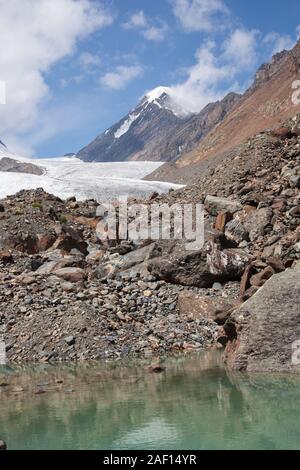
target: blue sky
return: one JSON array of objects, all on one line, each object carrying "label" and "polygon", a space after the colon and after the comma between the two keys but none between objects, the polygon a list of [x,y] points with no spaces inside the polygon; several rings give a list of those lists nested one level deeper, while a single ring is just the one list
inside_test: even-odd
[{"label": "blue sky", "polygon": [[249,85],[255,71],[261,63],[268,60],[274,52],[293,46],[300,31],[300,0],[268,0],[264,1],[228,0],[115,0],[108,1],[74,0],[22,0],[21,7],[19,0],[0,0],[0,42],[9,46],[0,51],[0,80],[5,80],[7,87],[7,104],[0,107],[0,138],[16,151],[43,156],[55,156],[77,151],[125,115],[137,102],[145,92],[157,86],[170,86],[179,102],[192,111],[199,111],[207,102],[221,98],[228,90],[242,91]]}]

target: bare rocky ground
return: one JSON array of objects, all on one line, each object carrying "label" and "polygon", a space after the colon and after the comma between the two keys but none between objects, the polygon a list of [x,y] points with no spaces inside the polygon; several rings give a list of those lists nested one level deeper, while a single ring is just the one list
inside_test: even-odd
[{"label": "bare rocky ground", "polygon": [[[104,233],[106,220],[96,216],[96,201],[77,202],[74,198],[64,202],[40,190],[21,192],[0,202],[0,321],[8,358],[10,362],[74,361],[135,355],[149,356],[182,351],[192,351],[218,345],[226,348],[226,358],[232,368],[247,370],[299,370],[291,367],[292,343],[300,339],[300,314],[296,308],[290,309],[299,302],[300,272],[297,268],[300,257],[300,117],[295,117],[274,131],[260,134],[238,147],[207,176],[201,177],[195,185],[163,196],[153,195],[145,202],[192,203],[205,202],[205,246],[200,250],[186,251],[183,242],[175,241],[130,243],[126,241],[99,241],[96,235],[96,224]],[[271,301],[273,291],[276,309]]]}]

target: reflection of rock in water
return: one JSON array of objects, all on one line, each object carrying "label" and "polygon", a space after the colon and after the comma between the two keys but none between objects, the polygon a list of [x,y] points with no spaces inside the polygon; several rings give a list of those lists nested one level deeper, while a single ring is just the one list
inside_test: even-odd
[{"label": "reflection of rock in water", "polygon": [[228,373],[221,365],[217,356],[206,353],[189,358],[181,357],[165,361],[166,371],[162,374],[150,374],[145,361],[132,363],[125,367],[114,364],[90,364],[66,366],[41,365],[36,368],[0,368],[0,407],[1,423],[6,433],[5,438],[12,448],[112,449],[117,448],[166,448],[170,449],[259,448],[270,449],[295,447],[300,438],[298,423],[300,418],[300,378],[289,377],[258,376],[254,378],[245,374]]},{"label": "reflection of rock in water", "polygon": [[7,444],[6,446],[5,440],[4,442],[1,438],[0,441],[0,451],[3,450],[7,450]]}]

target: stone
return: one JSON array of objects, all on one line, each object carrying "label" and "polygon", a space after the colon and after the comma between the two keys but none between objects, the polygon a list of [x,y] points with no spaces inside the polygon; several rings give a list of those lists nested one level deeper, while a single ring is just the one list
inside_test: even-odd
[{"label": "stone", "polygon": [[143,294],[144,296],[144,297],[148,298],[152,296],[153,295],[152,291],[148,290],[145,290]]},{"label": "stone", "polygon": [[270,132],[271,136],[282,140],[290,139],[293,135],[291,131],[288,127],[281,127],[276,129],[275,129]]},{"label": "stone", "polygon": [[87,250],[88,244],[84,241],[80,232],[64,224],[60,228],[61,233],[58,237],[56,241],[53,245],[53,250],[58,249],[63,250],[69,253],[72,249],[76,249],[85,255],[89,255]]},{"label": "stone", "polygon": [[201,318],[205,318],[215,322],[219,324],[224,324],[232,310],[233,305],[221,297],[211,298],[206,296],[202,296],[193,292],[189,291],[183,291],[178,294],[177,308],[181,316],[185,316],[189,319],[195,320]]},{"label": "stone", "polygon": [[233,220],[228,223],[227,224],[225,228],[225,236],[227,240],[232,241],[238,245],[243,241],[247,241],[249,238],[248,232],[245,228],[242,223],[237,220]]},{"label": "stone", "polygon": [[64,337],[64,341],[70,346],[74,345],[76,341],[76,340],[74,336],[69,336],[65,338]]},{"label": "stone", "polygon": [[246,265],[249,261],[249,255],[242,250],[238,249],[219,250],[218,245],[211,241],[204,249],[196,251],[189,251],[185,250],[184,246],[178,246],[167,258],[163,256],[150,261],[148,268],[151,274],[157,279],[161,279],[171,283],[179,284],[185,286],[192,286],[205,288],[210,287],[216,282],[223,282],[227,280],[239,280],[243,273]]},{"label": "stone", "polygon": [[67,268],[63,268],[53,271],[53,274],[58,277],[66,281],[74,283],[81,282],[86,278],[86,275],[84,270],[80,268],[76,268],[68,267]]},{"label": "stone", "polygon": [[208,211],[211,215],[216,215],[221,212],[229,212],[232,214],[243,209],[243,208],[242,204],[238,201],[236,201],[224,198],[213,196],[208,195],[206,198],[204,203]]},{"label": "stone", "polygon": [[224,282],[225,281],[229,281],[240,280],[243,274],[246,267],[250,260],[250,255],[242,249],[227,249],[222,251],[218,249],[217,245],[212,243],[209,250],[207,254],[207,262],[210,273],[216,277],[216,281]]},{"label": "stone", "polygon": [[251,274],[253,270],[253,266],[252,263],[251,263],[246,266],[245,270],[241,279],[240,288],[240,292],[239,296],[242,301],[244,298],[245,293],[248,288],[250,284],[250,280]]},{"label": "stone", "polygon": [[210,273],[207,261],[207,255],[204,250],[196,251],[187,251],[183,249],[179,249],[167,257],[162,256],[154,259],[149,262],[148,269],[153,276],[157,279],[161,279],[171,283],[189,286],[206,287],[210,287],[214,282],[219,280],[218,277]]},{"label": "stone", "polygon": [[275,273],[274,269],[270,266],[267,267],[258,273],[252,276],[250,280],[250,283],[252,286],[259,287],[263,286],[267,280],[271,278]]},{"label": "stone", "polygon": [[214,227],[215,229],[216,230],[224,233],[226,224],[232,219],[232,214],[229,212],[222,212],[217,215],[217,216]]},{"label": "stone", "polygon": [[289,372],[300,373],[300,363],[296,356],[296,345],[300,338],[300,312],[299,308],[300,300],[300,267],[293,269],[289,269],[281,273],[273,275],[257,293],[234,311],[226,323],[227,331],[231,331],[231,338],[226,347],[225,358],[227,365],[236,370],[244,370],[250,372]]},{"label": "stone", "polygon": [[0,251],[0,262],[1,262],[5,264],[13,263],[13,257],[10,251],[4,250],[5,251]]},{"label": "stone", "polygon": [[148,366],[148,371],[154,373],[161,373],[165,371],[165,367],[163,365],[159,364],[150,364],[152,365]]},{"label": "stone", "polygon": [[38,250],[38,252],[42,252],[47,250],[55,243],[56,239],[56,238],[54,235],[50,234],[38,234],[37,238],[38,238],[37,246]]},{"label": "stone", "polygon": [[7,445],[5,441],[1,439],[0,442],[0,451],[5,450],[7,450]]},{"label": "stone", "polygon": [[296,175],[295,176],[291,176],[290,180],[289,178],[289,183],[291,188],[298,188],[299,190],[300,186],[300,176]]},{"label": "stone", "polygon": [[250,241],[254,241],[260,236],[264,235],[266,227],[270,224],[273,216],[273,210],[269,207],[268,207],[258,209],[254,212],[249,215],[244,222],[244,228],[248,231],[249,235]]}]

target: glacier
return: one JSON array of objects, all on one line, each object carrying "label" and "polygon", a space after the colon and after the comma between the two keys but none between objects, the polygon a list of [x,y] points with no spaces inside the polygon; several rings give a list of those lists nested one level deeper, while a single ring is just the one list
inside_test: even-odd
[{"label": "glacier", "polygon": [[121,196],[136,197],[144,197],[155,191],[161,193],[168,192],[171,188],[176,189],[182,186],[169,183],[148,181],[141,180],[143,177],[152,172],[160,166],[162,162],[126,162],[104,163],[86,163],[75,157],[64,157],[44,159],[36,159],[24,157],[10,153],[5,147],[0,146],[0,158],[5,157],[11,158],[21,162],[35,164],[43,169],[43,174],[40,176],[24,173],[0,172],[0,198],[15,194],[20,190],[42,188],[46,191],[64,199],[74,196],[79,200],[94,199],[100,202],[111,201]]}]

